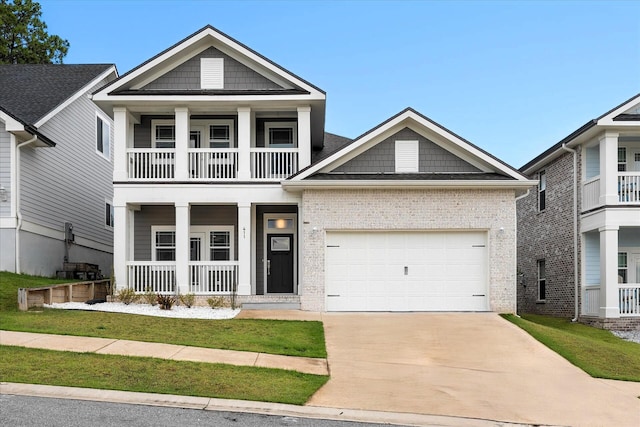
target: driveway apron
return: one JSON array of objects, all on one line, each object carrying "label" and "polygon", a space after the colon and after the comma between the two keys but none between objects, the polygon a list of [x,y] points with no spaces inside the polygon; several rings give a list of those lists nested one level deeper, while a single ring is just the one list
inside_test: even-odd
[{"label": "driveway apron", "polygon": [[536,341],[517,327],[493,313],[369,313],[355,314],[332,313],[323,315],[331,380],[313,396],[307,405],[316,406],[402,412],[477,418],[520,423],[583,426],[640,426],[640,401],[636,394],[591,377]]}]

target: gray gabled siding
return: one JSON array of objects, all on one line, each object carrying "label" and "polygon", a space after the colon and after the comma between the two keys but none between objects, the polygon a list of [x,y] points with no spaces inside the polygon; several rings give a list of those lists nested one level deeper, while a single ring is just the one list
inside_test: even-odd
[{"label": "gray gabled siding", "polygon": [[4,188],[6,192],[7,201],[0,201],[0,217],[5,217],[10,215],[11,185],[11,178],[10,174],[11,162],[11,149],[10,145],[11,141],[10,134],[5,131],[5,123],[0,121],[0,186]]},{"label": "gray gabled siding", "polygon": [[405,128],[344,164],[335,169],[334,172],[357,173],[377,173],[384,172],[391,173],[395,172],[395,140],[419,140],[419,172],[439,172],[443,173],[462,172],[480,172],[480,170],[412,130]]},{"label": "gray gabled siding", "polygon": [[282,87],[225,54],[214,48],[211,47],[185,62],[154,81],[146,85],[142,90],[197,90],[201,89],[200,80],[200,58],[224,58],[224,89],[235,90],[249,90],[282,89]]},{"label": "gray gabled siding", "polygon": [[[56,142],[56,148],[34,148],[30,146],[22,148],[21,157],[21,209],[24,220],[44,226],[56,231],[63,232],[65,221],[73,224],[75,237],[81,237],[112,248],[113,241],[113,231],[105,226],[105,200],[111,201],[113,197],[112,180],[112,167],[113,146],[110,150],[111,159],[107,159],[96,151],[96,116],[97,108],[88,97],[82,95],[40,127],[39,131],[46,135]],[[88,91],[91,92],[107,83],[106,78]],[[110,123],[111,141],[113,141],[113,127]],[[103,266],[106,272],[110,266]],[[60,254],[60,267],[63,262]]]}]

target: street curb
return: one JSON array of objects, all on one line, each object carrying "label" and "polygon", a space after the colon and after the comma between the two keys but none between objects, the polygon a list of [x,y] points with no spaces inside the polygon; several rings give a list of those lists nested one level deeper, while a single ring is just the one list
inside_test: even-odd
[{"label": "street curb", "polygon": [[133,392],[31,384],[0,382],[0,394],[93,401],[204,410],[238,412],[280,416],[289,416],[316,419],[390,424],[412,426],[435,427],[522,427],[531,425],[479,419],[433,415],[332,408],[312,406],[299,406],[286,404],[250,401]]}]

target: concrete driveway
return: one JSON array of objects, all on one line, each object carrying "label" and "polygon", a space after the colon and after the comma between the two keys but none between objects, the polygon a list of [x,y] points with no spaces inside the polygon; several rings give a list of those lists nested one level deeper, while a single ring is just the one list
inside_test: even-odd
[{"label": "concrete driveway", "polygon": [[476,418],[519,423],[582,426],[640,426],[640,400],[635,397],[640,395],[640,383],[617,384],[618,382],[593,379],[510,323],[493,313],[387,313],[339,314],[323,314],[331,380],[311,398],[307,405],[316,406],[414,413]]}]

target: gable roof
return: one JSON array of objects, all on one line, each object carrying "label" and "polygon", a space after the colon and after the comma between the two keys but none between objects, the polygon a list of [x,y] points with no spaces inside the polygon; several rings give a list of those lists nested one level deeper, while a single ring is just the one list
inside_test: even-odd
[{"label": "gable roof", "polygon": [[[377,181],[376,186],[382,181],[404,181],[406,186],[408,181],[416,181],[415,185],[421,185],[427,182],[433,183],[448,181],[448,183],[439,185],[451,185],[455,183],[465,186],[482,181],[495,181],[498,185],[511,184],[518,186],[529,186],[531,182],[514,168],[411,108],[407,108],[343,146],[335,152],[320,159],[315,163],[297,173],[282,183],[286,187],[304,187],[305,183],[324,181],[328,184],[337,180],[360,182],[367,181]],[[463,156],[481,170],[481,173],[467,174],[431,174],[427,173],[415,174],[334,174],[329,178],[330,171],[343,164],[359,152],[370,148],[404,127],[408,127],[421,134],[426,135],[437,144],[447,144],[447,150]]]},{"label": "gable roof", "polygon": [[586,135],[593,129],[598,126],[611,126],[616,125],[621,126],[634,121],[640,121],[640,113],[635,113],[627,114],[628,111],[635,107],[636,109],[640,104],[640,93],[635,95],[598,117],[587,122],[583,125],[519,168],[521,172],[527,174],[556,158],[564,151],[562,147],[569,145],[577,139]]},{"label": "gable roof", "polygon": [[0,66],[0,84],[2,88],[0,92],[0,105],[5,112],[10,112],[13,117],[28,124],[34,124],[90,83],[98,76],[115,67],[111,64],[5,64]]},{"label": "gable roof", "polygon": [[[93,93],[100,96],[109,95],[130,95],[131,91],[142,85],[143,75],[151,75],[155,78],[159,77],[158,71],[169,71],[207,47],[217,44],[217,47],[224,46],[243,57],[259,68],[291,83],[294,93],[314,92],[324,97],[326,92],[284,68],[247,46],[210,25],[206,26],[149,59]],[[202,95],[219,95],[221,91],[212,91],[204,90],[195,92]],[[168,94],[164,90],[157,94]],[[178,63],[177,58],[184,54]],[[193,95],[193,90],[188,92]]]}]

